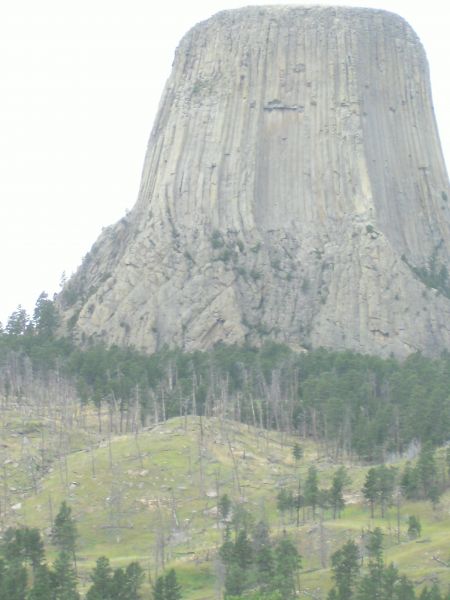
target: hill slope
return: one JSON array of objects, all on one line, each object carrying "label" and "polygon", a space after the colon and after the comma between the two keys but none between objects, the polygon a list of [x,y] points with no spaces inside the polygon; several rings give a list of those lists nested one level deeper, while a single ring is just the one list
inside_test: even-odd
[{"label": "hill slope", "polygon": [[[307,509],[296,527],[295,516],[281,515],[276,510],[276,498],[281,486],[296,490],[298,475],[304,481],[309,466],[313,464],[318,468],[321,487],[329,487],[332,475],[338,467],[323,456],[318,447],[311,443],[302,444],[305,457],[296,465],[292,455],[293,438],[225,421],[190,417],[186,419],[174,418],[143,433],[103,439],[94,450],[83,449],[70,454],[62,467],[56,462],[39,482],[37,493],[29,492],[19,508],[14,511],[15,522],[41,528],[48,534],[51,521],[61,501],[65,498],[72,507],[79,529],[78,557],[81,577],[84,581],[97,556],[109,556],[116,567],[138,559],[152,577],[168,563],[176,567],[188,599],[205,600],[214,597],[217,586],[217,550],[223,540],[223,527],[217,515],[218,496],[228,494],[235,504],[246,508],[256,521],[263,518],[269,523],[273,534],[286,529],[293,538],[303,556],[302,597],[323,597],[330,584],[330,554],[346,540],[354,537],[359,543],[362,530],[379,526],[384,530],[388,561],[393,561],[418,584],[429,583],[436,575],[443,583],[450,583],[450,570],[438,561],[447,562],[449,552],[447,543],[450,526],[450,495],[446,494],[435,511],[429,503],[418,502],[402,504],[400,519],[400,544],[397,543],[397,519],[395,507],[388,511],[386,518],[370,519],[369,510],[362,504],[361,489],[367,468],[348,464],[352,482],[346,491],[347,507],[340,519],[332,520],[330,511],[318,512],[315,521]],[[410,514],[419,515],[423,526],[423,538],[412,542],[407,535],[407,519]]]}]

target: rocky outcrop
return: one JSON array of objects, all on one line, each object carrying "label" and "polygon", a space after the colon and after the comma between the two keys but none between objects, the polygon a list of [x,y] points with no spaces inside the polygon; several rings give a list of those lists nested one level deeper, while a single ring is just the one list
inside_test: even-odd
[{"label": "rocky outcrop", "polygon": [[149,142],[138,201],[132,211],[117,224],[105,230],[60,296],[59,303],[64,320],[81,342],[92,339],[154,351],[166,345],[201,350],[219,342],[260,343],[269,338],[300,348],[321,346],[402,357],[418,349],[433,355],[450,346],[450,282],[446,268],[450,255],[450,191],[433,112],[426,57],[417,36],[401,17],[373,9],[291,7],[255,7],[222,12],[193,28],[180,43]]}]

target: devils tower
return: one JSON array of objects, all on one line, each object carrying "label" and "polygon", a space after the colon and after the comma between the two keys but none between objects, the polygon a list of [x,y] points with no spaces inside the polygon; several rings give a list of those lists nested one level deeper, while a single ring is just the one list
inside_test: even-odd
[{"label": "devils tower", "polygon": [[190,349],[206,349],[219,342],[260,344],[269,338],[299,348],[325,347],[401,357],[418,350],[433,355],[450,348],[450,189],[434,118],[426,57],[416,34],[401,17],[383,11],[354,8],[273,6],[224,11],[195,26],[180,42],[152,131],[145,160],[138,201],[129,215],[104,231],[61,294],[59,304],[64,324],[80,342],[100,341],[154,351],[166,345]]}]

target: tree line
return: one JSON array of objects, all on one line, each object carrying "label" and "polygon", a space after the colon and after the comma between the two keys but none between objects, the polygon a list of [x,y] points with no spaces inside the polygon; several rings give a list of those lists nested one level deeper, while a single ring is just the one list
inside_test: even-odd
[{"label": "tree line", "polygon": [[282,344],[268,343],[260,349],[243,346],[218,346],[206,352],[187,353],[174,349],[165,349],[150,356],[132,349],[85,344],[81,349],[69,337],[58,336],[58,318],[54,303],[43,294],[38,300],[33,316],[29,317],[21,307],[16,310],[0,333],[0,394],[4,401],[20,401],[43,386],[50,390],[49,382],[65,380],[79,402],[90,404],[109,413],[109,426],[118,432],[129,431],[175,416],[200,415],[231,419],[263,428],[294,433],[304,438],[313,438],[326,454],[337,460],[348,456],[369,462],[383,462],[388,456],[405,454],[417,444],[440,445],[447,441],[450,428],[450,355],[446,353],[433,360],[416,353],[402,362],[348,352],[334,352],[323,349],[298,354]]}]

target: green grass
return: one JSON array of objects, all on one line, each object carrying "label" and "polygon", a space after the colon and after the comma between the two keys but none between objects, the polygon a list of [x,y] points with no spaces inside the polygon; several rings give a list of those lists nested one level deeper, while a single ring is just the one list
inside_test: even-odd
[{"label": "green grass", "polygon": [[[315,523],[307,512],[306,519],[297,529],[293,518],[281,520],[276,508],[276,495],[281,484],[295,488],[298,474],[304,482],[308,467],[313,463],[318,468],[321,486],[326,487],[338,465],[325,458],[312,442],[301,442],[305,455],[296,467],[292,455],[292,447],[298,439],[215,419],[190,418],[186,420],[176,417],[136,436],[130,435],[102,439],[91,452],[88,448],[93,435],[73,434],[72,451],[64,462],[54,454],[48,470],[38,482],[37,494],[32,487],[17,493],[22,506],[6,515],[5,524],[20,524],[41,528],[52,557],[49,535],[51,522],[63,500],[68,500],[76,519],[79,533],[78,551],[80,578],[86,584],[90,570],[99,556],[106,555],[114,568],[138,559],[146,571],[148,581],[162,570],[161,539],[164,538],[164,561],[177,569],[187,600],[204,600],[215,597],[215,557],[224,533],[217,523],[216,510],[217,496],[226,493],[235,501],[242,501],[257,521],[264,517],[270,524],[273,535],[285,528],[297,543],[303,558],[302,590],[323,597],[331,584],[329,566],[331,553],[349,538],[359,540],[363,531],[379,525],[385,533],[386,562],[393,562],[419,585],[429,582],[437,575],[444,584],[450,583],[450,570],[437,563],[433,556],[447,562],[450,558],[450,494],[444,495],[437,511],[425,502],[407,503],[401,507],[401,543],[397,545],[397,519],[395,506],[390,509],[385,519],[370,519],[369,510],[362,504],[360,490],[368,467],[354,465],[348,467],[352,480],[347,493],[348,504],[340,519],[333,521],[327,511],[321,526],[319,510]],[[415,541],[407,539],[407,521],[410,514],[418,515],[422,524],[422,539]],[[9,430],[11,437],[7,439],[15,460],[19,460],[23,442]],[[41,433],[29,432],[31,446],[37,445]]]}]

